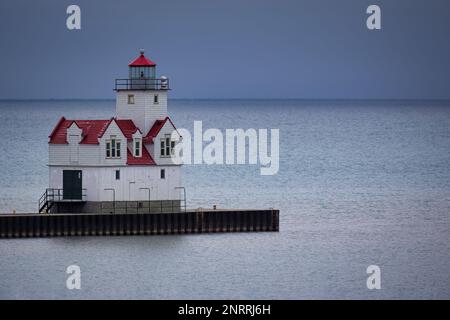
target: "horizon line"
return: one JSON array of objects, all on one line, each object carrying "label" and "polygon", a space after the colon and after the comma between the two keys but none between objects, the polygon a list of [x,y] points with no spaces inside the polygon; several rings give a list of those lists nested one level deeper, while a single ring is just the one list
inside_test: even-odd
[{"label": "horizon line", "polygon": [[[291,100],[304,101],[375,101],[413,101],[411,102],[418,101],[416,102],[425,101],[441,101],[450,102],[450,98],[250,98],[245,98],[170,98],[170,100],[194,100],[198,101],[205,100],[203,101],[220,100],[235,100],[239,101],[246,100],[258,100],[265,101],[263,100],[287,101]],[[68,101],[113,101],[117,99],[113,98],[0,98],[0,101]]]}]

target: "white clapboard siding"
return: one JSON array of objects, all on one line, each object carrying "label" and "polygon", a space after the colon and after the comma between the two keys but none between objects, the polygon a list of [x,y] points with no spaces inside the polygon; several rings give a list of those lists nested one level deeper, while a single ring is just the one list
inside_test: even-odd
[{"label": "white clapboard siding", "polygon": [[99,145],[93,145],[77,144],[78,156],[78,161],[74,162],[71,152],[74,145],[68,144],[49,144],[49,165],[87,165],[85,166],[94,165],[101,165],[100,150]]},{"label": "white clapboard siding", "polygon": [[[50,166],[50,188],[61,189],[63,184],[62,179],[64,170],[82,170],[82,187],[87,195],[86,201],[112,201],[112,191],[107,189],[115,189],[115,201],[129,201],[148,200],[148,190],[141,188],[151,188],[150,195],[151,200],[180,200],[180,190],[175,188],[181,185],[180,166],[134,166],[112,167]],[[165,169],[165,179],[161,179],[161,169]],[[116,170],[120,170],[120,180],[116,180]]]},{"label": "white clapboard siding", "polygon": [[[116,113],[117,119],[131,119],[144,135],[146,135],[153,125],[156,120],[164,119],[167,115],[167,93],[164,91],[141,91],[137,90],[135,91],[118,91],[116,98]],[[128,95],[134,95],[134,104],[128,104]],[[154,104],[154,95],[158,95],[158,103]]]},{"label": "white clapboard siding", "polygon": [[82,165],[97,165],[101,164],[100,150],[99,145],[93,145],[81,144],[79,148],[79,164]]},{"label": "white clapboard siding", "polygon": [[70,163],[70,158],[69,145],[67,144],[49,144],[49,165],[69,165]]}]

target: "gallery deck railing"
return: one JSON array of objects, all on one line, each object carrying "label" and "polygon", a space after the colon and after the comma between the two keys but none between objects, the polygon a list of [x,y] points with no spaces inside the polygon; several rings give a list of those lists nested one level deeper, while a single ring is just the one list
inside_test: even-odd
[{"label": "gallery deck railing", "polygon": [[148,199],[144,200],[137,200],[133,201],[127,200],[116,200],[116,192],[114,188],[106,188],[103,190],[112,192],[112,201],[101,201],[100,210],[103,213],[144,213],[167,212],[186,212],[187,210],[186,188],[182,186],[173,188],[183,193],[179,200],[154,200],[151,196],[151,188],[147,186],[139,189],[143,191],[148,191]]},{"label": "gallery deck railing", "polygon": [[170,90],[169,85],[169,80],[166,78],[150,78],[146,79],[115,79],[115,89],[113,89],[117,91],[124,90]]},{"label": "gallery deck railing", "polygon": [[122,214],[137,213],[151,213],[174,212],[186,212],[186,207],[181,200],[154,200],[150,201],[142,200],[137,201],[113,201],[101,202],[101,213],[109,213],[114,214],[118,213]]}]

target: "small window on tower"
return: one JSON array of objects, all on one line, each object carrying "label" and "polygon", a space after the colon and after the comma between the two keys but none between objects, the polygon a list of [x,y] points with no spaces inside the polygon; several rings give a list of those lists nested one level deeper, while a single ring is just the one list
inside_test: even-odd
[{"label": "small window on tower", "polygon": [[165,169],[161,169],[160,174],[161,179],[165,179]]},{"label": "small window on tower", "polygon": [[115,178],[116,180],[120,180],[120,170],[116,170],[115,173]]},{"label": "small window on tower", "polygon": [[154,104],[158,104],[159,102],[159,97],[156,93],[154,96]]},{"label": "small window on tower", "polygon": [[135,98],[133,94],[129,94],[128,97],[128,104],[134,104],[135,102]]}]

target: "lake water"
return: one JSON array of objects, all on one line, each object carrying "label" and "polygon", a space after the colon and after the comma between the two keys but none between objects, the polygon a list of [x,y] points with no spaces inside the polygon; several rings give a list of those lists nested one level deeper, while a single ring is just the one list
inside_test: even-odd
[{"label": "lake water", "polygon": [[[257,165],[221,166],[192,165],[183,167],[183,184],[187,189],[188,206],[258,208],[280,208],[280,232],[165,236],[95,237],[0,240],[0,298],[149,298],[158,299],[283,298],[288,299],[321,298],[450,298],[450,103],[376,102],[326,102],[253,100],[175,100],[170,102],[169,111],[177,127],[192,128],[194,120],[203,120],[203,128],[280,128],[280,170],[276,176],[261,176]],[[0,106],[0,212],[36,212],[37,200],[48,184],[47,161],[47,137],[59,118],[109,118],[114,115],[115,101],[1,101]],[[66,267],[72,264],[80,265],[82,275],[82,290],[66,290]],[[381,268],[381,290],[368,290],[366,268],[373,263]]]}]

